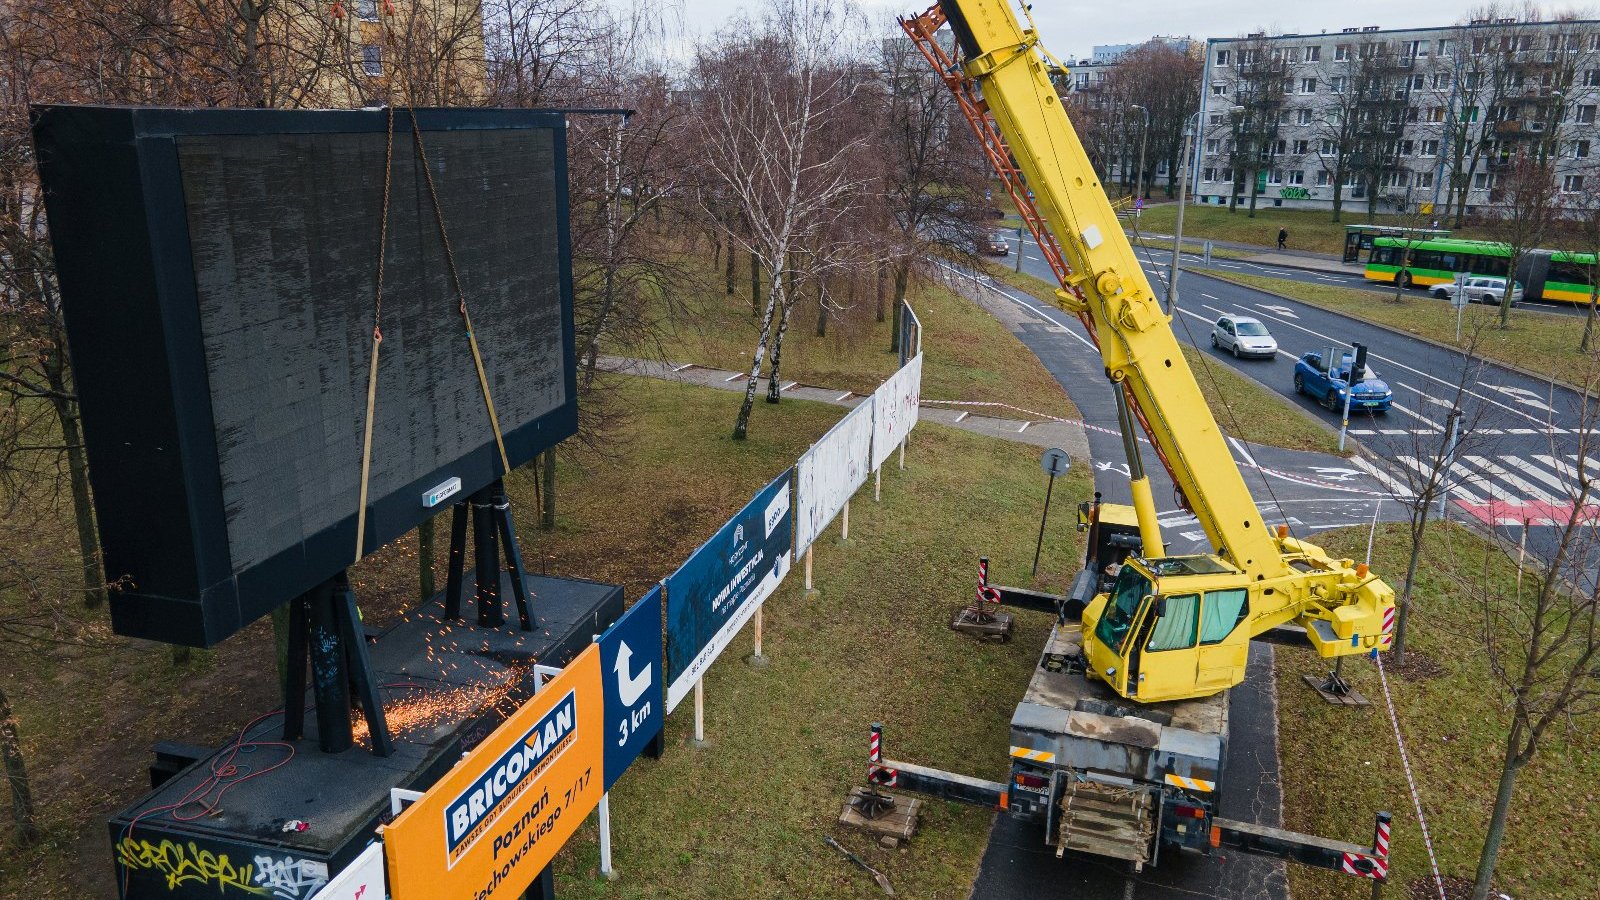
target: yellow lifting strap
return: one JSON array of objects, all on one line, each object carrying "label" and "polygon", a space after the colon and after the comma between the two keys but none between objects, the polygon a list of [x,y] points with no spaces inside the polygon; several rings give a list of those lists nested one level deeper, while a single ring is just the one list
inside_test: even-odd
[{"label": "yellow lifting strap", "polygon": [[412,130],[428,188],[447,262],[447,266],[458,300],[458,309],[464,324],[487,412],[503,467],[503,474],[509,474],[511,470],[489,385],[454,258],[435,184],[428,161],[422,134],[413,108],[411,112]]},{"label": "yellow lifting strap", "polygon": [[393,152],[394,111],[392,105],[388,111],[387,135],[379,245],[379,256],[377,268],[372,339],[366,402],[364,432],[359,493],[355,561],[360,562],[364,551],[364,536],[369,484],[372,441],[380,348],[382,342],[381,321],[388,219],[390,206]]}]

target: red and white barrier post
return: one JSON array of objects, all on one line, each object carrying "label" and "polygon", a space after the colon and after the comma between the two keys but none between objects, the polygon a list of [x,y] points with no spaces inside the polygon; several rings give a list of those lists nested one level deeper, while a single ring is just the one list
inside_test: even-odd
[{"label": "red and white barrier post", "polygon": [[869,784],[887,787],[894,787],[897,782],[898,770],[882,766],[882,723],[872,723],[870,727],[868,779]]}]

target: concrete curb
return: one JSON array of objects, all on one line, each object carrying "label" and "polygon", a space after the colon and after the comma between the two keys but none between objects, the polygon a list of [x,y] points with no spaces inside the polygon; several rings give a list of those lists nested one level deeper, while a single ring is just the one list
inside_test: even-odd
[{"label": "concrete curb", "polygon": [[[1219,279],[1269,295],[1294,302],[1310,305],[1328,313],[1368,327],[1377,327],[1419,341],[1448,352],[1461,353],[1461,349],[1425,336],[1399,331],[1391,326],[1359,319],[1347,313],[1327,307],[1307,299],[1293,296],[1274,290],[1234,281],[1227,276],[1184,265],[1183,270],[1195,275]],[[1494,358],[1482,357],[1485,363],[1508,370],[1537,381],[1554,383],[1582,395],[1586,393],[1584,389],[1573,383]]]}]

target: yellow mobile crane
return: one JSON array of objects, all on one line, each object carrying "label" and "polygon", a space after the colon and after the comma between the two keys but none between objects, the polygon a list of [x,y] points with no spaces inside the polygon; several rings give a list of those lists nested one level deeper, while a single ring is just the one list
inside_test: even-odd
[{"label": "yellow mobile crane", "polygon": [[[1361,847],[1218,817],[1228,733],[1228,689],[1244,680],[1249,641],[1296,625],[1323,658],[1385,650],[1394,607],[1392,589],[1362,566],[1290,536],[1285,525],[1269,531],[1180,350],[1180,346],[1077,137],[1048,74],[1065,68],[1043,51],[1035,29],[1021,25],[1007,0],[942,0],[923,14],[901,20],[902,27],[954,94],[1061,283],[1055,301],[1078,317],[1097,344],[1118,403],[1131,480],[1132,506],[1085,504],[1080,522],[1089,533],[1085,567],[1066,598],[1031,597],[1058,613],[1058,620],[1011,726],[1012,778],[1002,785],[881,758],[881,734],[875,731],[869,775],[874,781],[998,807],[1045,823],[1045,841],[1060,853],[1069,849],[1125,859],[1136,867],[1155,862],[1162,846],[1206,852],[1219,846],[1273,855],[1381,880],[1387,874],[1388,816],[1380,812],[1373,847]],[[1137,442],[1141,426],[1173,479],[1179,502],[1196,516],[1213,549],[1212,554],[1167,556]],[[934,35],[947,22],[955,37],[953,54]],[[1029,592],[1008,590],[1011,599],[1027,602]]]},{"label": "yellow mobile crane", "polygon": [[[1141,551],[1127,560],[1110,594],[1094,598],[1084,613],[1085,649],[1092,672],[1128,699],[1152,702],[1209,696],[1242,681],[1249,639],[1289,622],[1303,627],[1312,646],[1324,657],[1366,653],[1383,645],[1386,613],[1393,608],[1393,590],[1350,560],[1333,559],[1317,546],[1268,530],[1211,414],[1175,336],[1066,114],[1052,82],[1034,30],[1022,28],[1005,0],[947,0],[940,4],[963,55],[962,82],[977,90],[1035,198],[1036,209],[1068,270],[1056,297],[1061,308],[1081,316],[1098,343],[1106,371],[1123,406],[1136,410],[1188,509],[1196,516],[1215,551],[1204,556],[1165,556],[1152,495],[1126,413],[1123,423]],[[1153,630],[1160,652],[1133,639]],[[1181,633],[1202,622],[1199,638]]]}]

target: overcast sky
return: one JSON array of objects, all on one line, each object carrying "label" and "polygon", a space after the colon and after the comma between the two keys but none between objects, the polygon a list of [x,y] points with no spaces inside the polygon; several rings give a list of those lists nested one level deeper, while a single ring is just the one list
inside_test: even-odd
[{"label": "overcast sky", "polygon": [[[1342,28],[1376,25],[1386,29],[1454,24],[1470,5],[1462,0],[1345,0],[1335,3],[1276,3],[1257,0],[1137,0],[1130,2],[1035,0],[1034,12],[1047,48],[1062,58],[1087,57],[1095,44],[1138,43],[1154,35],[1188,35],[1201,40],[1210,37],[1231,37],[1262,29],[1277,33],[1339,32]],[[690,30],[715,30],[739,9],[758,10],[762,4],[756,0],[679,0]],[[932,0],[903,0],[899,3],[861,0],[872,19],[889,27],[894,15],[923,10]]]}]

